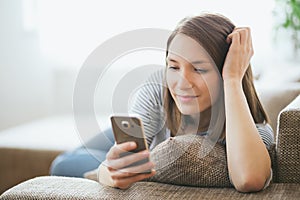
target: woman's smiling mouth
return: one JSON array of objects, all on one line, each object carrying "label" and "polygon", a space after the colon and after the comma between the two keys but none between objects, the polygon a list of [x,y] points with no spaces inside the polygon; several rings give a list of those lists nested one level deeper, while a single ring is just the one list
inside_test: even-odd
[{"label": "woman's smiling mouth", "polygon": [[200,95],[176,95],[179,100],[184,103],[188,103],[189,102],[197,99]]}]

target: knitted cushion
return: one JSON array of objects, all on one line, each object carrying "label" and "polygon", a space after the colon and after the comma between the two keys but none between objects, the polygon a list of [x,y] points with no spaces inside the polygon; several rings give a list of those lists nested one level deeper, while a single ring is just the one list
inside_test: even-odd
[{"label": "knitted cushion", "polygon": [[0,196],[0,200],[43,200],[89,200],[112,199],[118,200],[147,199],[169,199],[173,200],[192,199],[206,199],[237,200],[241,199],[245,200],[284,199],[299,199],[300,193],[299,188],[300,184],[273,184],[268,188],[258,193],[242,193],[238,192],[233,188],[199,188],[158,183],[148,182],[138,182],[134,184],[128,190],[122,190],[101,185],[94,181],[79,178],[61,177],[52,177],[38,177],[22,183],[10,189]]},{"label": "knitted cushion", "polygon": [[232,186],[230,182],[228,172],[225,146],[218,143],[213,146],[208,144],[207,140],[203,136],[191,135],[184,135],[171,138],[163,142],[154,148],[151,153],[151,160],[155,163],[156,175],[148,179],[148,181],[152,181],[180,185],[194,186],[211,187],[230,187]]},{"label": "knitted cushion", "polygon": [[[224,187],[228,186],[228,177],[225,148],[222,144],[217,144],[213,148],[212,146],[205,148],[201,144],[203,139],[199,136],[179,136],[165,141],[156,147],[154,149],[151,153],[151,160],[156,163],[156,170],[157,172],[155,176],[146,180],[146,181],[150,181],[175,184],[182,185]],[[268,151],[272,162],[273,176],[272,182],[277,180],[276,152],[275,145],[273,143]],[[97,181],[97,169],[85,173],[85,178]]]},{"label": "knitted cushion", "polygon": [[277,175],[278,177],[277,182],[296,183],[300,183],[300,172],[299,168],[300,164],[300,94],[293,102],[280,113],[279,118],[279,131],[277,137],[277,153],[276,151],[277,156],[278,170]]}]

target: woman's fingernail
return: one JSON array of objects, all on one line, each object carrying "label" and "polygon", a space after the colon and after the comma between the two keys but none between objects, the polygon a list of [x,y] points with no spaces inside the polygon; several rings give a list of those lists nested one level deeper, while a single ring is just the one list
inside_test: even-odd
[{"label": "woman's fingernail", "polygon": [[149,166],[152,168],[156,167],[155,166],[154,163],[150,162]]},{"label": "woman's fingernail", "polygon": [[141,153],[145,156],[149,156],[149,152],[148,151],[144,151]]},{"label": "woman's fingernail", "polygon": [[136,143],[135,142],[131,142],[130,145],[130,147],[135,147],[136,145]]},{"label": "woman's fingernail", "polygon": [[146,150],[144,151],[143,152],[144,155],[149,155],[149,151]]}]

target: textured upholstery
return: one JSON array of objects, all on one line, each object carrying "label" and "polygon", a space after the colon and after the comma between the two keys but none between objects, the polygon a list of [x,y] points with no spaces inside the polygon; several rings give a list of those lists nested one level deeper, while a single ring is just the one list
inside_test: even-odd
[{"label": "textured upholstery", "polygon": [[277,145],[277,163],[278,171],[277,169],[278,182],[300,183],[300,169],[299,171],[300,163],[300,94],[293,102],[280,113],[279,118],[279,123],[278,134],[276,139]]},{"label": "textured upholstery", "polygon": [[202,136],[194,135],[184,135],[171,138],[161,143],[152,150],[151,155],[151,160],[155,163],[156,175],[148,179],[151,181],[181,185],[208,187],[231,187],[228,172],[226,158],[226,151],[225,146],[218,143],[212,146]]},{"label": "textured upholstery", "polygon": [[56,199],[63,200],[87,200],[110,199],[161,199],[181,200],[184,199],[220,199],[224,200],[229,199],[255,199],[259,200],[270,199],[289,199],[287,200],[299,199],[300,193],[299,184],[273,184],[265,190],[257,193],[246,194],[237,192],[234,188],[205,188],[182,186],[150,182],[141,182],[135,183],[132,187],[127,190],[121,190],[101,185],[94,181],[78,178],[54,177],[38,177],[20,184],[4,193],[0,198],[2,200],[9,200],[13,199],[20,200]]},{"label": "textured upholstery", "polygon": [[[150,181],[173,184],[190,186],[211,187],[232,187],[229,178],[226,159],[226,147],[218,143],[212,147],[205,145],[205,140],[203,137],[190,135],[184,135],[171,138],[163,142],[153,149],[151,153],[151,159],[155,164],[156,175],[146,180]],[[273,176],[273,183],[277,178],[277,169],[275,143],[273,144],[268,151],[272,162]]]}]

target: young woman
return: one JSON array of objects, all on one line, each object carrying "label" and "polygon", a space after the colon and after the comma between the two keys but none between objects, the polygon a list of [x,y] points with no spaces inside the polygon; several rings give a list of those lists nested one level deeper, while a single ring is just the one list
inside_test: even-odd
[{"label": "young woman", "polygon": [[[225,17],[212,14],[207,14],[188,18],[181,21],[168,39],[166,54],[166,69],[162,72],[158,72],[149,78],[149,83],[139,92],[131,111],[138,114],[144,123],[146,137],[151,149],[169,137],[181,134],[196,134],[205,135],[213,141],[220,142],[226,145],[228,169],[231,181],[235,188],[239,191],[244,192],[259,191],[268,185],[272,177],[271,162],[267,149],[273,141],[273,133],[268,123],[268,118],[258,98],[254,87],[250,62],[253,52],[250,28],[237,28]],[[137,147],[133,141],[121,144],[112,146],[106,155],[106,160],[99,166],[99,181],[110,186],[126,189],[136,182],[152,176],[156,173],[153,169],[151,174],[136,173],[152,169],[156,163],[149,162],[135,167],[125,167],[150,155],[148,150],[124,157],[118,157],[121,152],[133,150]],[[167,84],[165,88],[161,85]]]}]

